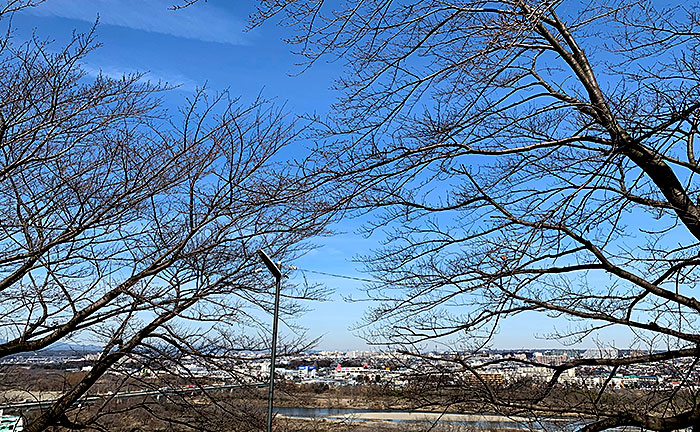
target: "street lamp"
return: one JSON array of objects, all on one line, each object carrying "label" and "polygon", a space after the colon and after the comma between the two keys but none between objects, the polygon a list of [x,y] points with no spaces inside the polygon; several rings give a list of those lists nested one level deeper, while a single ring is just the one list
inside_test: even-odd
[{"label": "street lamp", "polygon": [[267,432],[271,432],[272,428],[274,385],[274,380],[276,353],[276,344],[278,325],[279,306],[280,300],[281,280],[282,276],[281,271],[281,262],[276,264],[270,259],[264,251],[258,249],[258,253],[266,266],[275,278],[276,282],[273,322],[270,373],[268,405],[267,426]]}]

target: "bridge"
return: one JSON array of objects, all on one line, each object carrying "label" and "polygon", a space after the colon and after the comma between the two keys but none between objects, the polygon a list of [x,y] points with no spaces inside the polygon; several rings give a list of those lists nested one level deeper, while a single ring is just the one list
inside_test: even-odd
[{"label": "bridge", "polygon": [[[157,397],[184,394],[193,394],[227,390],[256,388],[267,387],[268,384],[262,383],[257,383],[246,385],[220,385],[190,386],[173,389],[173,388],[150,390],[144,390],[101,394],[84,396],[74,403],[79,406],[89,404],[106,399],[126,399],[148,397]],[[5,404],[0,404],[0,411],[7,410],[5,411],[29,410],[49,407],[59,399],[47,399],[39,401],[27,401]]]}]

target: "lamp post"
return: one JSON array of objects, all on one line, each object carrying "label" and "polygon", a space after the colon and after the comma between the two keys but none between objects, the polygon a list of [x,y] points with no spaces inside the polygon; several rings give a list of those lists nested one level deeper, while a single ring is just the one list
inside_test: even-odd
[{"label": "lamp post", "polygon": [[278,325],[279,306],[280,300],[281,280],[282,276],[281,271],[281,263],[275,264],[267,255],[264,251],[258,249],[258,253],[266,266],[275,278],[276,282],[276,286],[274,306],[271,354],[270,376],[268,402],[267,428],[267,432],[272,432],[272,426],[274,386],[274,379],[276,355],[276,345]]}]

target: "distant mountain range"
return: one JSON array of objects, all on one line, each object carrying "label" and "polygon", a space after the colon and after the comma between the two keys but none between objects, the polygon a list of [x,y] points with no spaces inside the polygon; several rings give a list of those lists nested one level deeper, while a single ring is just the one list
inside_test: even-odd
[{"label": "distant mountain range", "polygon": [[48,347],[41,350],[42,351],[71,351],[86,352],[101,351],[102,347],[95,345],[88,344],[86,345],[66,343],[64,342],[56,342]]}]

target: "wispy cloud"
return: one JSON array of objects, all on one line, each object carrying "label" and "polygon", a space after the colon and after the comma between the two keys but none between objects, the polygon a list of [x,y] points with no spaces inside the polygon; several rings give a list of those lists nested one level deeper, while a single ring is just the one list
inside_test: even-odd
[{"label": "wispy cloud", "polygon": [[[169,86],[175,86],[179,91],[192,92],[198,87],[195,81],[185,76],[167,71],[152,70],[145,73],[142,80]],[[116,79],[120,79],[124,76],[129,74],[143,72],[138,70],[111,65],[96,65],[85,63],[80,66],[90,77],[96,77],[100,75]]]},{"label": "wispy cloud", "polygon": [[204,2],[180,11],[173,11],[168,8],[174,4],[172,0],[63,0],[52,0],[25,11],[31,14],[43,16],[53,16],[89,22],[94,22],[99,15],[100,24],[113,25],[189,39],[238,45],[246,43],[243,31],[245,24],[243,20],[226,11]]}]

